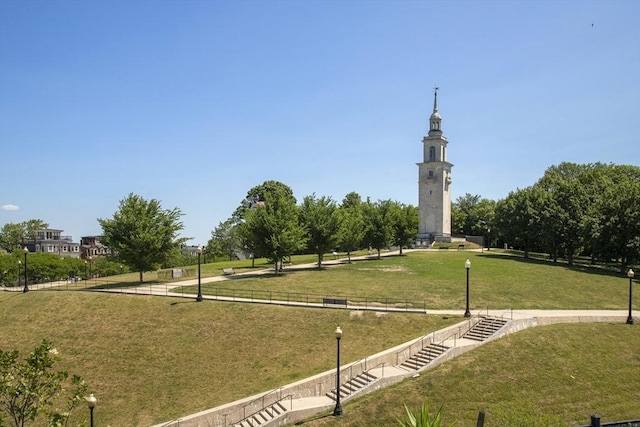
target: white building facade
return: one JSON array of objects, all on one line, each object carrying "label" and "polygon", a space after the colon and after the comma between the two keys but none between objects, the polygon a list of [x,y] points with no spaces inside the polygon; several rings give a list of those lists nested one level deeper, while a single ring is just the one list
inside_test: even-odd
[{"label": "white building facade", "polygon": [[451,242],[451,169],[454,165],[447,161],[447,139],[443,136],[441,124],[442,118],[438,111],[437,98],[437,86],[434,92],[434,103],[433,112],[429,120],[429,134],[423,138],[423,161],[417,164],[419,171],[419,234],[417,238],[417,245],[422,246],[428,245],[435,241]]}]

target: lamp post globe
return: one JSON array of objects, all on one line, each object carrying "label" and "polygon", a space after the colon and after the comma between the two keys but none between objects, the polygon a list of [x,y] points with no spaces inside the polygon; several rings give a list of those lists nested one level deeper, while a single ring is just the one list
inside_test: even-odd
[{"label": "lamp post globe", "polygon": [[629,278],[629,300],[628,317],[626,323],[629,324],[634,324],[634,321],[632,315],[632,291],[633,279],[635,274],[633,270],[630,268],[627,273],[627,277]]},{"label": "lamp post globe", "polygon": [[23,293],[25,293],[29,291],[28,285],[27,266],[27,254],[29,253],[29,249],[25,246],[23,249],[24,257],[24,284]]},{"label": "lamp post globe", "polygon": [[338,325],[334,333],[337,341],[337,359],[336,382],[336,404],[334,408],[333,415],[338,416],[342,415],[342,410],[340,402],[340,340],[342,336],[342,329]]},{"label": "lamp post globe", "polygon": [[97,401],[97,400],[92,392],[89,397],[86,398],[87,405],[90,411],[90,427],[94,427],[93,411],[96,405]]},{"label": "lamp post globe", "polygon": [[464,315],[464,317],[468,317],[467,318],[471,316],[469,305],[469,272],[471,265],[471,261],[467,258],[465,262],[466,276],[466,309]]},{"label": "lamp post globe", "polygon": [[198,262],[198,292],[197,296],[196,301],[200,302],[204,300],[203,299],[201,288],[201,255],[203,250],[201,246],[198,246],[196,250],[197,254]]}]

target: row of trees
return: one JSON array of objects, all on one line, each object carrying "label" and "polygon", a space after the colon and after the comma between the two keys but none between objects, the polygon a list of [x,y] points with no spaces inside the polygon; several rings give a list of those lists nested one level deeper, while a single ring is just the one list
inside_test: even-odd
[{"label": "row of trees", "polygon": [[560,257],[565,258],[571,266],[577,256],[586,256],[593,262],[617,262],[622,271],[640,261],[640,167],[626,165],[561,163],[546,170],[543,176],[532,186],[510,192],[506,198],[496,202],[468,194],[458,199],[452,206],[453,233],[487,236],[496,241],[524,251],[526,257],[532,252],[546,253],[555,261]]},{"label": "row of trees", "polygon": [[282,260],[294,254],[303,252],[317,254],[319,268],[322,264],[323,254],[336,250],[345,251],[350,258],[350,252],[367,247],[376,249],[379,256],[381,250],[391,245],[400,247],[410,245],[417,233],[418,213],[415,207],[388,200],[375,202],[365,201],[355,192],[347,194],[340,205],[330,197],[305,196],[299,206],[290,187],[276,181],[268,181],[249,190],[247,196],[229,219],[219,224],[212,232],[212,236],[205,249],[209,257],[234,257],[239,251],[255,257],[265,257],[274,262],[277,271]]},{"label": "row of trees", "polygon": [[[505,242],[528,255],[532,251],[547,253],[554,259],[565,257],[571,265],[577,255],[588,256],[594,261],[618,262],[621,269],[640,261],[640,168],[635,166],[595,164],[582,165],[563,163],[548,169],[540,180],[529,188],[515,190],[498,202],[467,194],[452,204],[452,230],[454,234],[485,235],[495,242]],[[418,231],[418,212],[416,207],[389,200],[372,201],[363,199],[355,192],[348,193],[339,205],[330,197],[305,196],[299,206],[290,187],[276,181],[268,181],[247,191],[247,195],[229,219],[219,224],[213,231],[204,255],[213,260],[220,257],[232,258],[239,253],[268,258],[276,264],[296,253],[316,253],[320,267],[323,254],[337,249],[349,253],[362,248],[372,248],[378,251],[389,246],[405,247],[411,245]],[[117,262],[140,274],[160,267],[170,267],[186,261],[179,256],[179,248],[188,238],[179,236],[184,226],[180,220],[183,214],[178,208],[164,209],[156,199],[148,201],[137,195],[131,194],[123,200],[112,218],[98,220],[103,229],[103,241],[117,253]],[[37,219],[20,224],[6,224],[0,231],[0,242],[12,251],[23,237],[46,224]],[[67,268],[67,273],[43,274],[47,277],[67,276],[71,270]],[[15,271],[15,259],[9,268],[0,266],[0,271]],[[82,264],[75,272],[82,272]]]},{"label": "row of trees", "polygon": [[[128,267],[116,259],[105,257],[99,257],[90,261],[74,258],[62,258],[56,254],[40,253],[29,253],[27,263],[27,279],[29,283],[39,283],[64,279],[80,278],[86,280],[91,277],[97,277],[108,276],[128,272]],[[24,254],[21,250],[14,249],[12,253],[0,256],[0,286],[10,286],[23,284],[25,271]]]}]

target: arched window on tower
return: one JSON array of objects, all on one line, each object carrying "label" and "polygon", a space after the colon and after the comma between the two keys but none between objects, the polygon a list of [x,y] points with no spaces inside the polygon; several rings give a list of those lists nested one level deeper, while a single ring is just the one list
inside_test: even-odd
[{"label": "arched window on tower", "polygon": [[435,161],[435,147],[431,146],[429,149],[429,161]]}]

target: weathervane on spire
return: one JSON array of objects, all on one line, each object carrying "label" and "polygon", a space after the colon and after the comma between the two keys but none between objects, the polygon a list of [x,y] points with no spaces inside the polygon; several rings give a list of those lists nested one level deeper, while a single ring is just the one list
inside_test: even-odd
[{"label": "weathervane on spire", "polygon": [[438,85],[434,86],[434,107],[433,111],[434,113],[437,112],[437,92],[439,89]]}]

